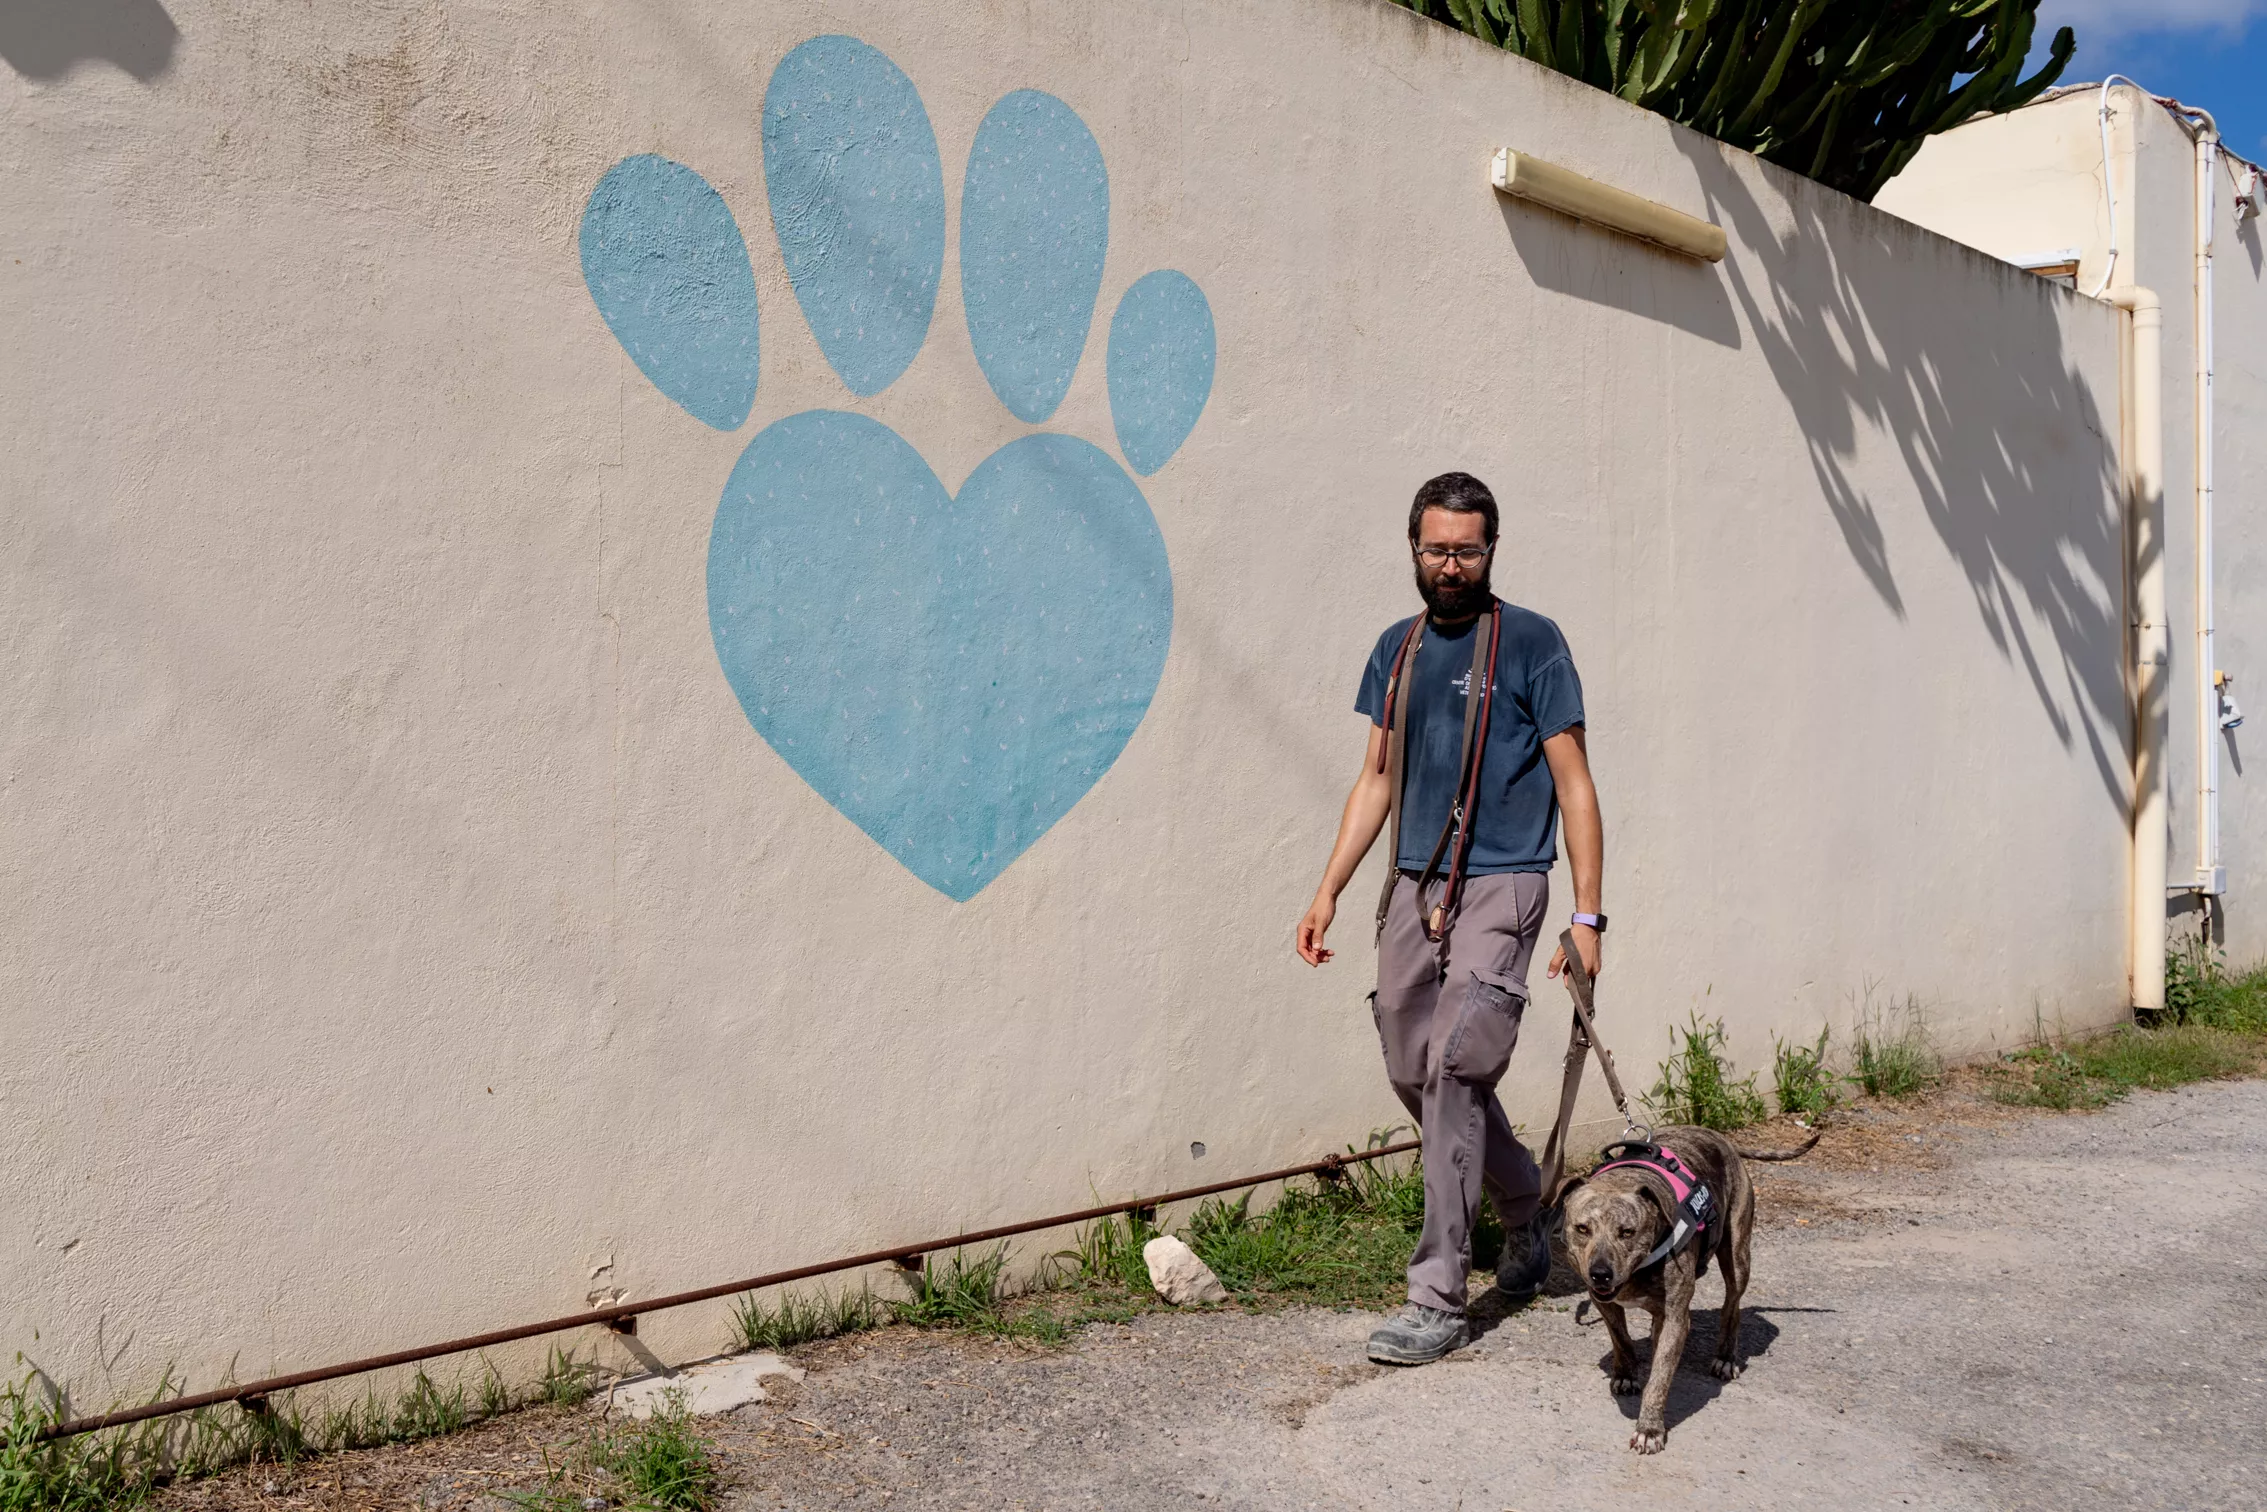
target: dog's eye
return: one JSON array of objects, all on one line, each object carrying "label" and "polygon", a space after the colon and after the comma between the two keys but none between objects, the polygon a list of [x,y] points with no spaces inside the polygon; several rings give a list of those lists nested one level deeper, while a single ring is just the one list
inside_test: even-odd
[{"label": "dog's eye", "polygon": [[1625,1226],[1621,1228],[1617,1231],[1619,1237],[1631,1237],[1634,1233],[1634,1228]]},{"label": "dog's eye", "polygon": [[1590,1226],[1586,1224],[1576,1224],[1573,1231],[1578,1235],[1587,1237],[1591,1231]]}]

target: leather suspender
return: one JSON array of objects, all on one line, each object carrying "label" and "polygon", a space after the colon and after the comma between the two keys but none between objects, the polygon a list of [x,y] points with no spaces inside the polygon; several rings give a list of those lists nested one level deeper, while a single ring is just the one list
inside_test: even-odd
[{"label": "leather suspender", "polygon": [[[1478,798],[1479,770],[1484,758],[1500,645],[1501,604],[1491,605],[1486,635],[1474,634],[1458,768],[1458,785],[1448,817],[1418,883],[1418,903],[1441,869],[1444,854],[1449,858],[1441,898],[1424,919],[1425,935],[1434,942],[1445,942],[1472,840],[1468,817]],[[1407,712],[1415,659],[1428,617],[1418,616],[1395,659],[1386,694],[1386,734],[1384,758],[1389,781],[1390,844],[1389,863],[1377,911],[1377,935],[1381,939],[1399,870]]]},{"label": "leather suspender", "polygon": [[1390,671],[1385,700],[1385,748],[1381,756],[1389,779],[1389,853],[1384,882],[1376,913],[1377,938],[1382,939],[1399,868],[1405,752],[1405,734],[1409,696],[1408,686],[1414,672],[1414,653],[1421,639],[1428,616],[1419,614],[1406,635]]}]

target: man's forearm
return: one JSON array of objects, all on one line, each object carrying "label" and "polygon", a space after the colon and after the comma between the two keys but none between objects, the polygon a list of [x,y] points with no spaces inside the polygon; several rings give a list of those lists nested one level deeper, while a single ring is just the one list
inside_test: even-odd
[{"label": "man's forearm", "polygon": [[1593,789],[1571,797],[1563,812],[1569,864],[1573,879],[1576,912],[1602,914],[1603,827],[1599,806]]},{"label": "man's forearm", "polygon": [[1333,899],[1339,895],[1382,830],[1389,807],[1389,795],[1382,780],[1372,781],[1366,773],[1350,792],[1319,892]]},{"label": "man's forearm", "polygon": [[1602,816],[1587,757],[1586,731],[1579,725],[1544,741],[1544,754],[1552,774],[1560,810],[1561,830],[1575,891],[1575,911],[1602,914],[1603,830]]}]

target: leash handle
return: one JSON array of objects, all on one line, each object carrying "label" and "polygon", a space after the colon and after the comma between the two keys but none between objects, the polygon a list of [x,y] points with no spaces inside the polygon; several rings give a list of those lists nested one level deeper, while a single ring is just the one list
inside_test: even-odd
[{"label": "leash handle", "polygon": [[1618,1110],[1625,1120],[1625,1133],[1637,1133],[1640,1128],[1631,1112],[1610,1051],[1604,1046],[1597,1033],[1594,1020],[1594,982],[1580,956],[1572,932],[1569,928],[1560,936],[1560,946],[1564,956],[1564,972],[1581,1030],[1597,1054],[1600,1066]]},{"label": "leash handle", "polygon": [[1580,956],[1570,929],[1561,933],[1560,946],[1564,956],[1564,975],[1574,1007],[1569,1046],[1566,1053],[1559,1110],[1541,1162],[1541,1196],[1545,1208],[1557,1207],[1562,1186],[1566,1142],[1587,1054],[1594,1048],[1612,1096],[1625,1121],[1625,1134],[1639,1131],[1630,1109],[1611,1055],[1598,1038],[1595,1027],[1593,1002],[1594,982]]}]

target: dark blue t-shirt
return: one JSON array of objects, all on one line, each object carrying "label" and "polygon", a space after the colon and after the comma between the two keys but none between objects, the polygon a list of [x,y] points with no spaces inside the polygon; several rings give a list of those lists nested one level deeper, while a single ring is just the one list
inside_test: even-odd
[{"label": "dark blue t-shirt", "polygon": [[[1475,808],[1468,875],[1548,871],[1556,859],[1557,795],[1541,746],[1545,740],[1585,721],[1580,684],[1565,639],[1552,620],[1505,602],[1494,695]],[[1472,679],[1473,634],[1486,630],[1487,615],[1447,632],[1428,624],[1415,660],[1408,707],[1400,868],[1424,869],[1452,810],[1462,747],[1465,688]],[[1360,685],[1356,708],[1378,725],[1384,722],[1386,684],[1413,617],[1390,626],[1377,643]]]}]

